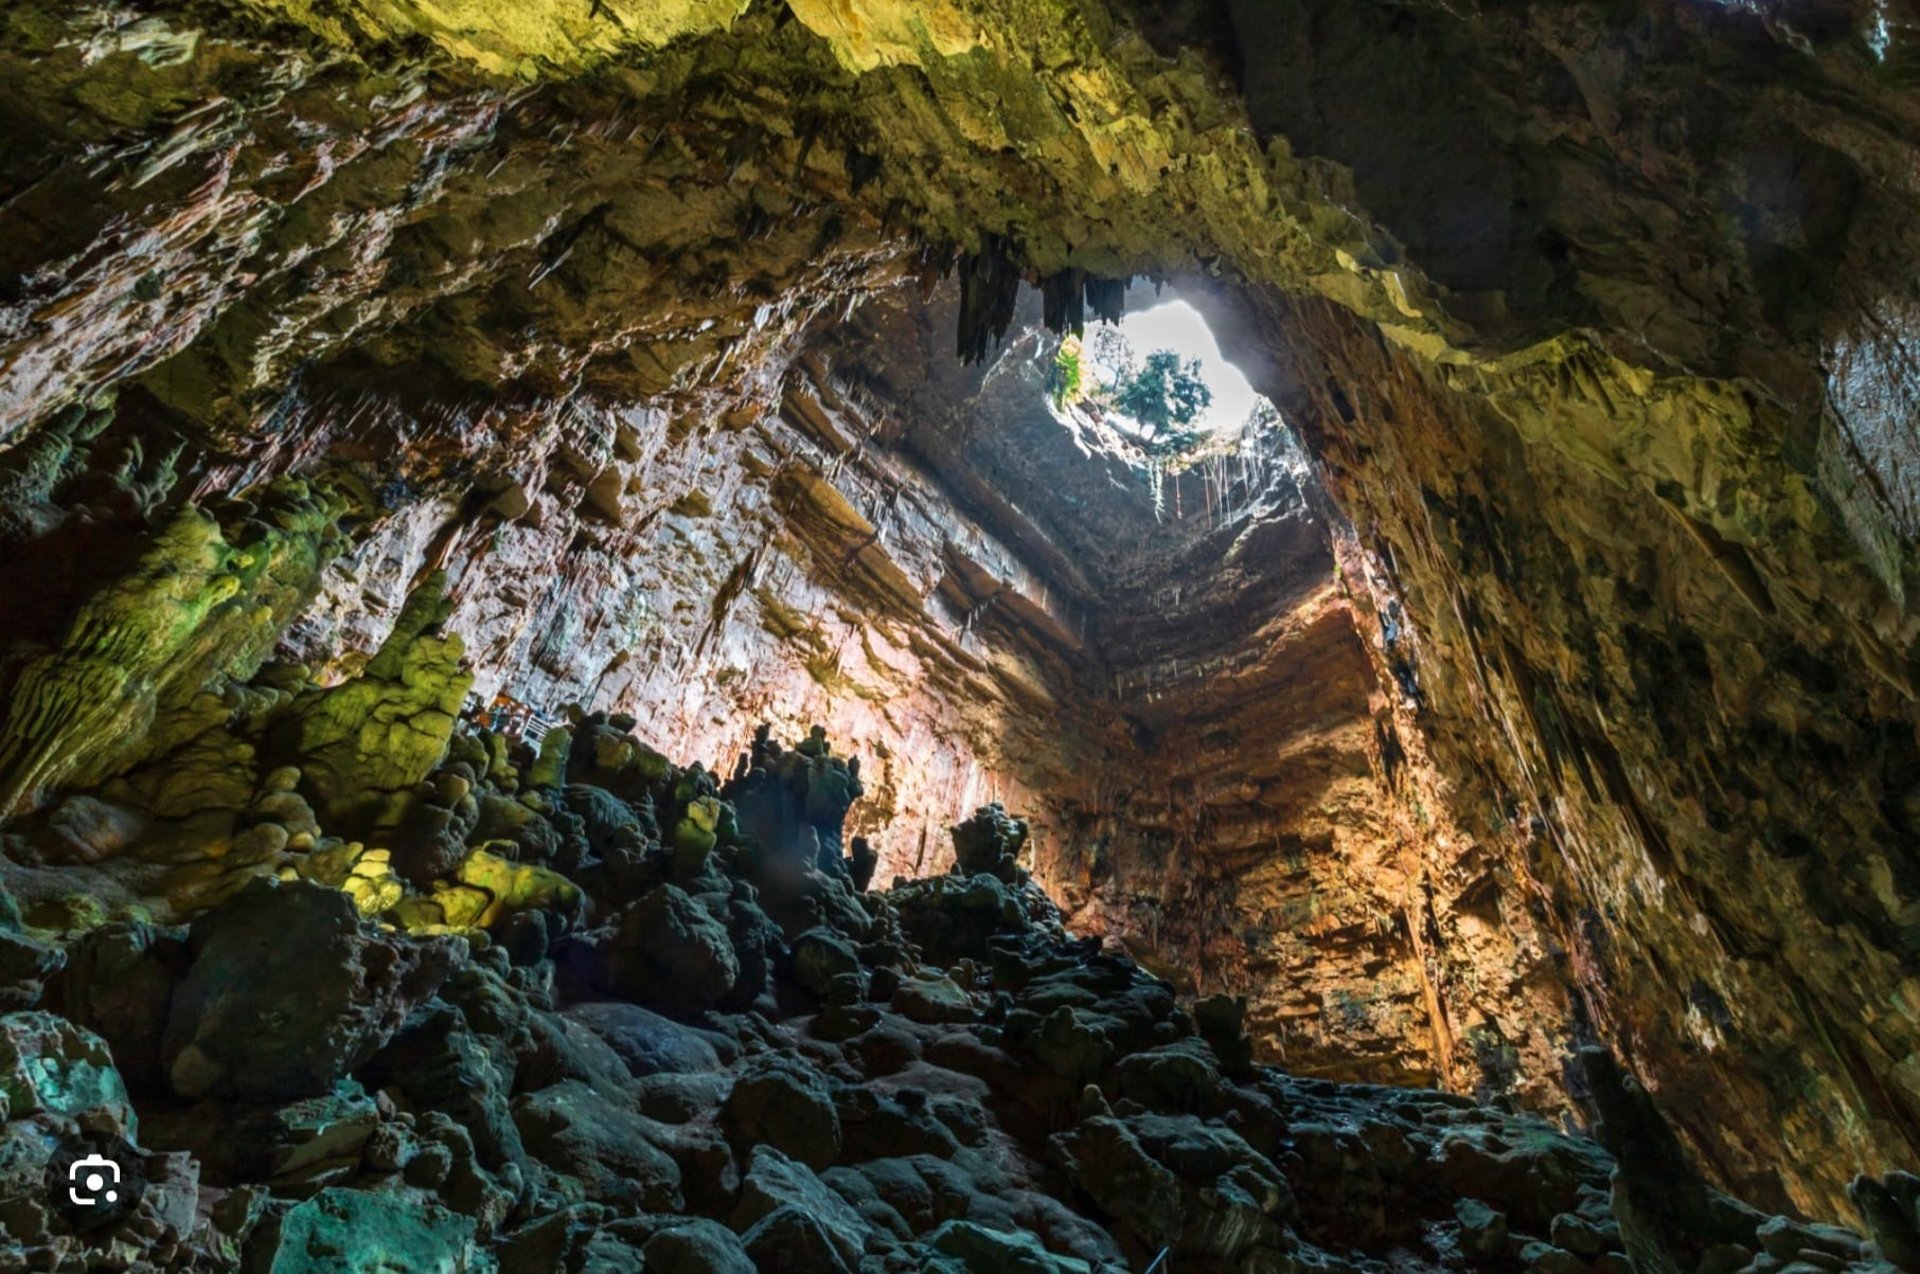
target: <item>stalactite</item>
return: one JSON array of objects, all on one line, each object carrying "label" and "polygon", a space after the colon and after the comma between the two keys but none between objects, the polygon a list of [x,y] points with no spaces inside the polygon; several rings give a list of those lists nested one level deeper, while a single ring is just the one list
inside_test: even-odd
[{"label": "stalactite", "polygon": [[980,250],[961,254],[959,265],[961,297],[958,318],[957,352],[964,364],[984,361],[989,352],[989,340],[996,349],[1012,323],[1021,281],[1018,247],[1009,237],[988,233],[982,235]]}]

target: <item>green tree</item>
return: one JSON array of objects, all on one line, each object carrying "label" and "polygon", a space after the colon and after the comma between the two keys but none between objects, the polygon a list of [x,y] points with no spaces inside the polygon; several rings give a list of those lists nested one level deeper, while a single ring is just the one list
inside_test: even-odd
[{"label": "green tree", "polygon": [[1147,354],[1140,367],[1122,377],[1112,395],[1113,406],[1148,429],[1149,450],[1166,455],[1186,450],[1199,440],[1197,432],[1186,429],[1212,402],[1212,393],[1202,378],[1198,359],[1192,359],[1183,364],[1173,350],[1159,350]]},{"label": "green tree", "polygon": [[1055,408],[1063,410],[1081,398],[1083,373],[1080,343],[1070,335],[1062,343],[1057,353],[1053,369],[1051,392]]}]

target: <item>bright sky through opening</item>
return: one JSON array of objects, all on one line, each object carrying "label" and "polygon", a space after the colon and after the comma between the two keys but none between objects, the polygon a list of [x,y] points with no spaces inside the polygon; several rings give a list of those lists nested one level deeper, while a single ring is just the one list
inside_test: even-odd
[{"label": "bright sky through opening", "polygon": [[[1185,301],[1177,299],[1125,314],[1117,326],[1138,357],[1161,349],[1171,349],[1184,361],[1196,358],[1200,361],[1201,377],[1212,392],[1212,403],[1194,422],[1194,426],[1210,434],[1239,427],[1259,398],[1244,374],[1223,358],[1216,340],[1199,312]],[[1097,374],[1102,383],[1108,379],[1108,369],[1098,368]]]}]

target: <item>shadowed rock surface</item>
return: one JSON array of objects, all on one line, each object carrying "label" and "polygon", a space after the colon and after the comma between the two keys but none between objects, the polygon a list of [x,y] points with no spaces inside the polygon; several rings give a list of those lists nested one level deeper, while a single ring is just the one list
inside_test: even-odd
[{"label": "shadowed rock surface", "polygon": [[[1594,1049],[1587,1069],[1609,1150],[1539,1119],[1436,1091],[1341,1085],[1249,1065],[1241,1005],[1218,998],[1190,1004],[1129,959],[1067,935],[1057,910],[1015,861],[1025,825],[996,805],[955,827],[953,872],[862,892],[819,854],[820,836],[774,845],[744,835],[733,799],[754,800],[767,821],[839,838],[841,812],[809,815],[808,788],[771,789],[758,762],[808,755],[817,775],[851,777],[819,732],[791,753],[765,737],[715,795],[596,715],[543,740],[544,756],[594,740],[600,809],[622,834],[575,859],[580,897],[495,895],[490,915],[455,939],[388,894],[358,895],[301,877],[325,848],[279,874],[263,873],[192,923],[181,956],[119,955],[169,972],[141,984],[169,1013],[157,1066],[124,1047],[125,1078],[101,1037],[44,1010],[0,1016],[0,1092],[6,1095],[8,1262],[65,1270],[85,1241],[141,1268],[307,1270],[565,1269],[1078,1271],[1139,1269],[1164,1251],[1183,1268],[1247,1271],[1426,1267],[1560,1269],[1691,1268],[1704,1253],[1728,1270],[1762,1252],[1828,1269],[1871,1265],[1867,1243],[1849,1231],[1764,1218],[1685,1178],[1677,1140],[1642,1095],[1628,1094],[1610,1057]],[[71,1238],[72,1212],[50,1207],[42,1178],[60,1141],[107,1129],[125,1138],[147,1190],[110,1237]],[[466,791],[568,819],[556,788],[521,785],[543,758],[516,744]],[[711,844],[691,869],[672,827],[700,800],[718,807]],[[450,756],[487,744],[458,725]],[[1718,1218],[1710,1237],[1684,1213]]]},{"label": "shadowed rock surface", "polygon": [[[1765,1274],[1865,1260],[1844,1221],[1911,1266],[1920,1157],[1920,466],[1916,421],[1920,15],[1909,0],[1194,0],[535,0],[14,2],[0,17],[0,1011],[103,1095],[102,1049],[134,1101],[61,1130],[170,1148],[145,1166],[158,1216],[204,1261],[296,1268],[349,1233],[392,1232],[417,1264],[659,1265],[1044,1267],[1055,1259],[1273,1269],[1335,1260],[1608,1263]],[[1163,463],[1059,389],[1065,344],[1165,290],[1196,307],[1274,411],[1192,462]],[[1336,1112],[1411,1101],[1344,1081],[1447,1093],[1498,1159],[1548,1125],[1618,1138],[1617,1242],[1582,1196],[1547,1215],[1512,1201],[1561,1170],[1526,1158],[1501,1197],[1391,1171],[1400,1143]],[[901,1125],[844,1095],[938,1068],[927,1110],[986,1105],[964,1166],[923,1119],[897,1176],[848,1176]],[[1324,1081],[1342,1194],[1380,1212],[1317,1211],[1311,1175],[1222,1093],[1317,1101]],[[23,1183],[52,1159],[61,1065],[23,1062],[7,1128]],[[6,1230],[47,1264],[57,1219],[7,1204]],[[1417,1165],[1463,1156],[1394,1115]]]}]

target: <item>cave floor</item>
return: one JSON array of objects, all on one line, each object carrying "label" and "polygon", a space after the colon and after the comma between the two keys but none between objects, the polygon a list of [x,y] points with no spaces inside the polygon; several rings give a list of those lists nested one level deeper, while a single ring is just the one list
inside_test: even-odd
[{"label": "cave floor", "polygon": [[[311,817],[282,773],[262,796],[247,835],[215,859],[177,839],[146,872],[76,861],[77,844],[107,853],[115,826],[72,818],[11,842],[13,907],[0,934],[8,1011],[0,1020],[5,1268],[320,1271],[1020,1271],[1516,1270],[1624,1274],[1637,1247],[1641,1268],[1866,1269],[1875,1258],[1859,1235],[1742,1210],[1692,1177],[1651,1104],[1599,1054],[1589,1069],[1616,1150],[1527,1114],[1436,1090],[1329,1083],[1254,1064],[1239,1000],[1183,998],[1128,958],[1071,935],[1021,863],[1028,825],[994,805],[954,829],[951,872],[872,888],[875,859],[863,838],[843,845],[843,820],[861,792],[858,761],[837,756],[821,732],[789,749],[763,735],[728,780],[670,764],[627,732],[633,720],[593,714],[527,744],[460,724],[393,853],[333,839],[289,856]],[[49,1193],[91,1155],[119,1164],[129,1187],[109,1204]],[[399,877],[453,846],[458,874],[421,895]]]}]

